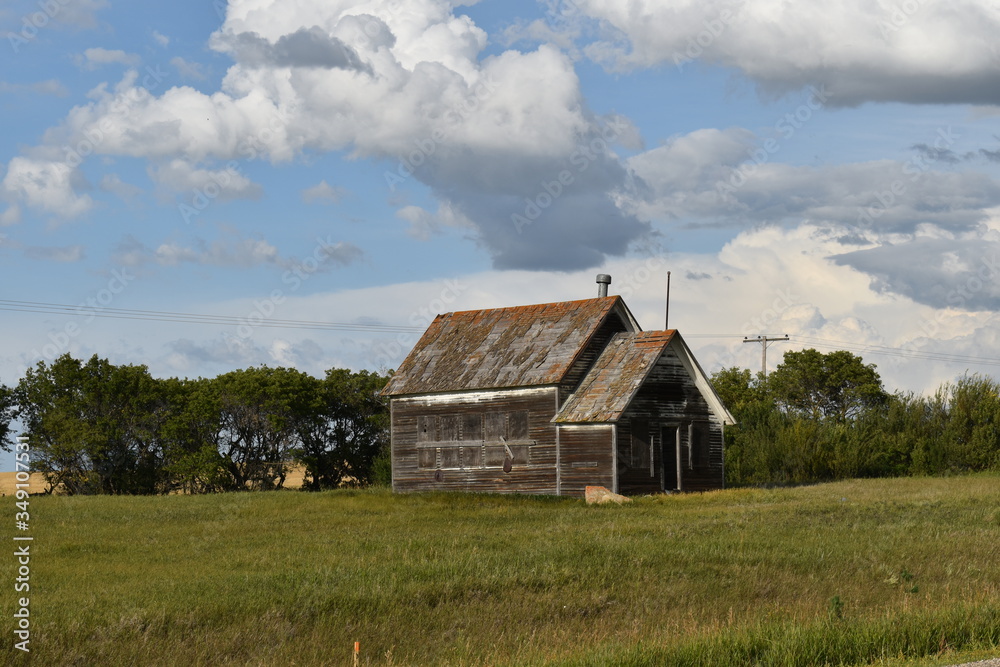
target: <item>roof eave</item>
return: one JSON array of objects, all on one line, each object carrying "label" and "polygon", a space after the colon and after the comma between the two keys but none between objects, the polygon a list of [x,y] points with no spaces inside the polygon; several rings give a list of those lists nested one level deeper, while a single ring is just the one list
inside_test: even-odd
[{"label": "roof eave", "polygon": [[724,404],[712,385],[704,371],[688,347],[679,333],[675,331],[668,344],[671,346],[676,345],[675,351],[678,353],[678,357],[687,368],[689,373],[695,380],[695,384],[702,394],[715,416],[725,425],[735,425],[736,421]]}]

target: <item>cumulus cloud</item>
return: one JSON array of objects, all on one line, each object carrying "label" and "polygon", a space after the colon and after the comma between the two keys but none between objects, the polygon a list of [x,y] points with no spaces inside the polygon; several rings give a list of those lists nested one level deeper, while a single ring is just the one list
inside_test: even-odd
[{"label": "cumulus cloud", "polygon": [[904,295],[916,302],[936,308],[949,308],[972,311],[1000,311],[1000,234],[991,232],[984,234],[968,234],[957,237],[947,236],[917,237],[902,243],[887,243],[874,247],[834,256],[836,263],[852,267],[873,277],[871,285],[875,291]]},{"label": "cumulus cloud", "polygon": [[273,44],[256,32],[220,33],[215,42],[217,49],[231,52],[236,60],[249,67],[277,67],[338,68],[372,73],[370,67],[362,62],[354,50],[338,38],[329,34],[318,26],[301,28],[293,33],[282,35]]},{"label": "cumulus cloud", "polygon": [[306,203],[315,203],[332,204],[339,203],[342,198],[348,194],[347,190],[343,188],[329,185],[324,179],[321,182],[302,191],[302,200]]},{"label": "cumulus cloud", "polygon": [[148,264],[163,266],[175,266],[182,263],[190,263],[198,265],[234,268],[249,268],[263,264],[279,264],[281,259],[277,248],[263,239],[247,239],[231,233],[222,238],[211,242],[199,239],[188,245],[172,241],[163,243],[155,248],[149,248],[133,237],[128,237],[119,245],[115,260],[125,266],[138,267]]},{"label": "cumulus cloud", "polygon": [[805,220],[849,226],[855,234],[913,233],[920,225],[931,224],[955,231],[975,230],[988,216],[988,210],[1000,203],[1000,183],[985,174],[972,171],[944,172],[933,169],[930,160],[917,158],[907,161],[885,160],[815,167],[772,162],[780,152],[780,144],[770,153],[764,146],[772,145],[743,128],[732,128],[724,130],[706,129],[679,136],[664,145],[630,158],[628,164],[642,185],[622,202],[643,219],[672,221],[692,225],[743,225],[749,223],[799,223]]},{"label": "cumulus cloud", "polygon": [[[253,6],[232,2],[210,45],[235,59],[218,92],[207,94],[182,85],[159,92],[151,78],[130,70],[116,87],[98,87],[91,102],[74,108],[61,125],[45,134],[43,149],[51,153],[100,133],[94,154],[148,159],[150,175],[165,191],[183,193],[215,180],[226,161],[261,159],[284,163],[307,154],[339,151],[384,163],[387,195],[418,182],[430,188],[441,208],[474,225],[472,236],[491,254],[497,267],[566,268],[592,266],[650,232],[650,226],[617,204],[634,185],[614,147],[640,144],[635,127],[619,116],[599,118],[587,108],[571,59],[552,46],[482,57],[488,36],[468,17],[453,15],[453,4],[444,0],[417,0],[403,12],[396,0],[376,0],[363,6],[308,0],[294,4],[266,0]],[[259,197],[259,188],[239,173],[222,187],[222,198]],[[33,209],[36,201],[12,201]]]},{"label": "cumulus cloud", "polygon": [[1000,29],[1000,6],[990,0],[926,0],[910,3],[833,1],[777,3],[710,0],[703,2],[661,2],[657,0],[577,0],[582,13],[601,22],[605,36],[585,47],[590,56],[612,67],[623,68],[671,64],[683,69],[692,61],[734,68],[753,80],[764,94],[781,94],[811,85],[826,85],[831,93],[829,105],[856,105],[868,101],[896,101],[914,103],[943,103],[996,104],[1000,98],[1000,77],[994,36]]},{"label": "cumulus cloud", "polygon": [[177,71],[182,78],[188,79],[203,80],[207,77],[204,66],[198,63],[189,61],[179,56],[170,59],[170,63]]},{"label": "cumulus cloud", "polygon": [[60,2],[58,11],[52,13],[52,19],[57,22],[81,29],[92,29],[98,26],[96,13],[100,10],[110,7],[110,2],[106,0],[75,0],[71,2]]},{"label": "cumulus cloud", "polygon": [[170,43],[170,38],[167,36],[162,34],[155,30],[151,33],[154,39],[161,47],[167,47]]},{"label": "cumulus cloud", "polygon": [[316,239],[317,245],[309,255],[301,258],[281,255],[277,247],[262,238],[245,238],[234,230],[224,229],[221,237],[214,240],[196,239],[188,242],[166,241],[152,249],[132,236],[128,236],[119,244],[115,254],[115,261],[124,266],[137,268],[147,266],[170,267],[185,264],[226,268],[250,268],[270,265],[278,268],[304,271],[311,273],[341,268],[359,260],[365,255],[360,248],[347,242],[335,241],[329,237]]},{"label": "cumulus cloud", "polygon": [[140,61],[139,55],[131,54],[121,50],[110,50],[99,47],[86,49],[82,55],[75,56],[75,61],[78,66],[82,68],[92,70],[105,65],[112,64],[118,64],[126,66],[136,66]]},{"label": "cumulus cloud", "polygon": [[7,226],[19,223],[21,220],[21,210],[19,206],[15,205],[8,205],[0,215],[0,226]]},{"label": "cumulus cloud", "polygon": [[184,160],[176,159],[164,164],[152,165],[149,170],[149,176],[155,182],[173,192],[188,192],[205,193],[213,200],[224,201],[238,199],[259,199],[263,189],[235,168],[213,169],[199,169]]},{"label": "cumulus cloud", "polygon": [[[93,199],[87,194],[79,195],[76,190],[84,185],[82,177],[77,171],[60,162],[54,162],[23,157],[15,157],[10,161],[6,175],[0,185],[0,189],[7,198],[23,202],[33,208],[61,219],[71,219],[87,212],[93,207]],[[19,210],[15,204],[12,209]]]},{"label": "cumulus cloud", "polygon": [[397,216],[410,223],[408,234],[413,238],[423,241],[429,240],[432,235],[440,233],[446,228],[475,228],[474,224],[459,211],[446,202],[440,206],[436,213],[428,211],[420,207],[412,205],[405,206],[397,211]]},{"label": "cumulus cloud", "polygon": [[102,191],[111,193],[123,200],[128,201],[135,199],[143,192],[141,188],[125,182],[121,180],[120,176],[116,174],[105,174],[101,180],[99,186]]},{"label": "cumulus cloud", "polygon": [[321,377],[327,369],[344,365],[330,353],[330,346],[323,346],[309,338],[298,340],[276,337],[266,342],[258,343],[252,338],[242,338],[227,331],[216,338],[200,342],[189,338],[176,339],[165,344],[167,353],[165,361],[172,373],[182,374],[196,372],[201,373],[205,367],[216,368],[222,373],[234,368],[243,368],[263,365],[295,368]]}]

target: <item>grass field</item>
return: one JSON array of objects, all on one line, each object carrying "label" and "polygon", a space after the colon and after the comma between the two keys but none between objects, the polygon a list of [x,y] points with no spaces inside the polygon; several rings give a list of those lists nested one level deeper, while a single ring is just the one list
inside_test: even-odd
[{"label": "grass field", "polygon": [[[361,643],[361,664],[801,665],[830,664],[930,665],[1000,654],[1000,476],[866,480],[779,490],[743,490],[643,498],[629,505],[590,507],[569,499],[436,494],[396,497],[384,490],[151,497],[31,497],[31,658],[44,665],[214,664],[351,665],[353,642]],[[13,665],[22,658],[12,647],[12,612],[4,612],[0,662]],[[14,558],[0,557],[0,576],[7,600],[13,599]]]}]

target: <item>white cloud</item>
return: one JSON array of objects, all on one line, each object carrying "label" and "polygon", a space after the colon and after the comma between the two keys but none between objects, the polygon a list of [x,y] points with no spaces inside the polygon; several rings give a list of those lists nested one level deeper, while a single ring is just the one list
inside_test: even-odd
[{"label": "white cloud", "polygon": [[80,216],[92,208],[94,202],[88,194],[78,195],[76,189],[82,179],[75,169],[71,169],[64,163],[15,156],[9,163],[7,172],[0,186],[7,198],[22,201],[33,208],[62,219],[69,219]]},{"label": "white cloud", "polygon": [[474,229],[475,225],[457,209],[448,203],[444,203],[439,208],[437,212],[433,213],[417,206],[409,205],[397,210],[397,216],[411,224],[408,233],[411,237],[425,242],[433,235],[441,232],[446,228],[459,228]]},{"label": "white cloud", "polygon": [[318,26],[302,27],[293,33],[280,36],[273,44],[256,32],[217,33],[214,44],[218,50],[231,52],[235,60],[249,67],[281,67],[332,68],[349,69],[372,73],[371,68],[362,62],[355,51],[337,37],[329,34]]},{"label": "white cloud", "polygon": [[329,185],[324,179],[318,184],[302,191],[302,200],[306,203],[315,203],[332,204],[339,203],[343,197],[347,195],[348,191],[343,188]]},{"label": "white cloud", "polygon": [[199,63],[189,61],[179,56],[170,59],[170,64],[177,70],[179,75],[184,79],[205,80],[207,76],[204,66]]},{"label": "white cloud", "polygon": [[628,164],[642,184],[622,199],[622,204],[643,220],[668,220],[691,224],[734,225],[769,223],[830,223],[851,227],[854,235],[912,234],[920,225],[930,224],[955,231],[976,230],[989,216],[988,210],[1000,204],[1000,182],[976,171],[944,172],[933,169],[930,162],[916,159],[909,161],[886,160],[814,167],[773,162],[781,145],[769,138],[761,138],[740,127],[723,130],[705,129],[676,137],[666,144],[628,159]]},{"label": "white cloud", "polygon": [[738,69],[757,84],[764,94],[779,94],[811,85],[826,85],[832,94],[828,105],[855,105],[868,101],[995,104],[1000,100],[1000,73],[994,37],[1000,29],[1000,5],[990,0],[926,0],[908,3],[870,2],[831,0],[824,2],[735,2],[731,0],[664,2],[657,0],[577,0],[582,12],[604,23],[606,37],[587,46],[589,55],[614,67],[645,67],[667,64],[683,68],[692,60]]},{"label": "white cloud", "polygon": [[51,13],[52,20],[81,29],[92,29],[98,26],[96,15],[98,11],[111,6],[109,0],[75,0],[71,2],[59,2],[59,10]]},{"label": "white cloud", "polygon": [[170,43],[170,38],[155,30],[151,33],[154,39],[161,47],[167,47]]},{"label": "white cloud", "polygon": [[28,84],[0,82],[0,94],[4,93],[15,94],[24,92],[42,95],[49,95],[59,97],[66,97],[70,94],[68,90],[62,83],[55,79],[47,80]]},{"label": "white cloud", "polygon": [[[611,293],[622,294],[644,329],[662,329],[665,271],[673,270],[670,326],[679,329],[708,373],[733,364],[757,370],[760,364],[760,346],[742,344],[742,336],[763,333],[788,334],[793,340],[772,346],[767,359],[772,370],[786,350],[813,347],[824,350],[848,349],[875,363],[889,388],[928,391],[968,370],[981,371],[992,367],[944,362],[916,355],[942,352],[995,359],[1000,342],[1000,316],[993,313],[937,309],[902,295],[872,289],[868,274],[830,258],[840,250],[838,231],[807,225],[796,229],[764,228],[741,233],[719,252],[639,256],[610,260],[596,269],[570,272],[486,271],[431,280],[311,293],[297,292],[276,278],[274,287],[285,291],[272,316],[280,319],[413,326],[413,332],[330,331],[253,328],[250,336],[239,335],[236,325],[216,328],[203,325],[152,327],[149,323],[95,320],[74,342],[77,357],[96,353],[129,363],[147,363],[154,374],[210,375],[253,364],[290,365],[317,374],[330,367],[395,369],[436,313],[587,298],[596,295],[595,272],[612,274]],[[232,259],[240,252],[266,265],[275,256],[264,245],[257,251],[234,242],[222,251],[213,251],[210,243],[172,241],[159,246],[172,246],[177,261]],[[219,302],[190,301],[183,311],[227,315],[260,322],[261,295]],[[39,337],[35,329],[15,321],[3,332],[8,346],[14,331]],[[31,360],[5,360],[0,369],[16,377]],[[29,351],[39,343],[27,337],[12,347]],[[153,253],[139,243],[141,252]]]},{"label": "white cloud", "polygon": [[171,267],[186,263],[201,266],[228,268],[250,268],[270,265],[278,268],[292,270],[298,269],[307,273],[323,272],[349,265],[361,259],[365,255],[361,249],[348,242],[335,242],[331,238],[319,239],[312,253],[306,258],[282,256],[276,246],[261,238],[245,238],[236,231],[224,228],[220,237],[214,240],[196,239],[190,242],[166,241],[152,249],[131,236],[125,238],[116,250],[115,261],[124,266],[137,268],[150,265],[164,267]]},{"label": "white cloud", "polygon": [[132,185],[121,180],[120,176],[116,174],[105,174],[102,178],[99,186],[102,191],[110,192],[125,201],[133,200],[143,192],[141,188]]},{"label": "white cloud", "polygon": [[[467,17],[452,15],[452,3],[441,0],[418,0],[404,9],[394,0],[376,0],[363,6],[308,0],[295,4],[266,0],[254,7],[234,2],[210,44],[236,58],[219,91],[208,95],[187,87],[172,87],[160,93],[139,86],[139,73],[130,70],[115,88],[98,87],[90,103],[74,108],[61,125],[46,134],[42,151],[78,143],[98,129],[102,138],[94,153],[147,158],[152,178],[179,193],[213,180],[222,161],[256,159],[285,162],[307,154],[346,150],[352,157],[387,161],[386,190],[408,187],[409,179],[430,186],[441,206],[475,225],[477,240],[491,253],[497,266],[571,268],[599,263],[606,254],[622,254],[631,242],[649,232],[649,226],[615,206],[615,193],[631,187],[629,175],[614,151],[614,144],[636,145],[636,129],[620,117],[598,118],[587,109],[571,59],[549,45],[527,53],[511,51],[482,59],[488,36]],[[240,174],[225,189],[224,197],[254,197],[260,190]],[[516,226],[515,216],[533,218],[528,228]]]},{"label": "white cloud", "polygon": [[0,216],[0,226],[8,226],[19,223],[21,220],[21,210],[19,206],[15,205],[8,205]]},{"label": "white cloud", "polygon": [[99,47],[86,49],[82,55],[75,56],[75,61],[78,66],[82,68],[92,70],[105,65],[112,64],[118,64],[131,67],[137,65],[141,60],[138,55],[127,53],[121,50],[110,50]]},{"label": "white cloud", "polygon": [[238,199],[258,199],[262,194],[262,188],[240,172],[237,168],[229,167],[222,169],[199,169],[184,160],[176,159],[167,163],[150,166],[149,176],[155,182],[173,192],[182,193],[200,193],[208,199],[223,201]]}]

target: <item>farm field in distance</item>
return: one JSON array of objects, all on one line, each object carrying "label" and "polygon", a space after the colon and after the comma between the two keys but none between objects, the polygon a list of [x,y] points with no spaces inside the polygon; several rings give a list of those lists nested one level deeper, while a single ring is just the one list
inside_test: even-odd
[{"label": "farm field in distance", "polygon": [[[43,665],[222,664],[352,665],[355,640],[364,665],[609,665],[790,665],[829,664],[929,665],[1000,655],[1000,475],[859,480],[785,489],[739,489],[700,494],[642,497],[627,505],[594,507],[566,498],[444,494],[393,495],[387,490],[238,493],[196,496],[32,496],[31,500],[31,659]],[[0,662],[15,664],[27,657],[12,648],[12,614],[6,613]],[[15,559],[0,559],[3,580],[14,581]]]}]

